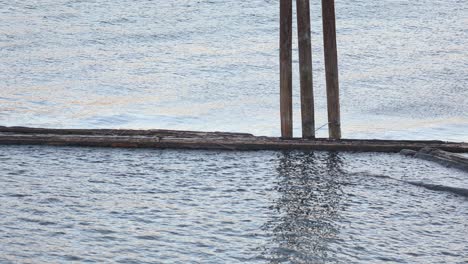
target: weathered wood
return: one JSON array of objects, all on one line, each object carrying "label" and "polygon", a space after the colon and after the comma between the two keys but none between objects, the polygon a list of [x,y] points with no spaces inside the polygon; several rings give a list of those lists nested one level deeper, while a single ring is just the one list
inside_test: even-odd
[{"label": "weathered wood", "polygon": [[212,137],[217,136],[221,137],[225,136],[232,137],[254,137],[254,135],[247,133],[219,132],[205,132],[195,131],[173,130],[155,129],[143,130],[121,129],[64,129],[42,128],[36,128],[16,126],[10,127],[0,126],[0,132],[27,134],[40,134],[69,135],[99,135],[122,136],[150,136],[154,135],[168,137],[182,137],[186,138],[195,137],[202,138],[208,136]]},{"label": "weathered wood", "polygon": [[314,102],[313,91],[312,60],[311,38],[310,7],[309,0],[296,0],[298,37],[299,55],[301,98],[301,108],[302,130],[302,137],[308,139],[315,138]]},{"label": "weathered wood", "polygon": [[361,140],[347,139],[338,140],[320,139],[309,140],[301,139],[292,139],[286,140],[273,137],[257,137],[249,134],[237,133],[158,130],[120,130],[98,129],[93,130],[87,129],[51,129],[0,127],[0,145],[42,145],[65,146],[108,147],[137,148],[162,148],[185,149],[207,149],[230,150],[306,150],[339,151],[394,152],[398,152],[404,149],[419,150],[426,147],[431,147],[453,152],[468,152],[468,143],[457,143],[438,141]]},{"label": "weathered wood", "polygon": [[466,157],[449,152],[439,149],[432,148],[426,147],[419,150],[420,151],[408,150],[405,149],[399,152],[404,155],[422,159],[435,162],[447,167],[451,167],[459,169],[468,172],[468,158]]},{"label": "weathered wood", "polygon": [[281,131],[282,137],[286,139],[293,137],[292,94],[292,0],[280,0],[280,41],[279,45],[280,49],[280,105]]},{"label": "weathered wood", "polygon": [[333,139],[341,139],[341,133],[340,109],[339,96],[338,62],[337,55],[335,9],[334,0],[322,0],[322,11],[323,27],[324,49],[325,67],[326,77],[327,103],[328,107],[329,137]]},{"label": "weathered wood", "polygon": [[428,148],[424,148],[420,150],[421,153],[425,153],[431,155],[451,161],[457,163],[461,165],[465,165],[468,169],[468,158],[461,155],[456,154],[438,149]]}]

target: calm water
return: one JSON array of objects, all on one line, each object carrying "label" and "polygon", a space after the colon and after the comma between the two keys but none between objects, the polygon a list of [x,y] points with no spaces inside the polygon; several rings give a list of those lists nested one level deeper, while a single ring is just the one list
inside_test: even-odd
[{"label": "calm water", "polygon": [[[57,127],[158,128],[249,132],[261,135],[279,135],[278,57],[278,0],[220,1],[67,0],[15,1],[0,0],[0,124]],[[468,141],[468,92],[467,88],[468,46],[466,21],[468,6],[464,0],[376,1],[337,1],[339,59],[341,72],[343,131],[345,137],[403,138],[440,139]],[[317,113],[317,125],[326,124],[322,43],[319,1],[312,1],[314,64]],[[294,98],[295,104],[296,135],[300,135],[298,82],[296,73]],[[324,128],[318,135],[324,136],[328,133]]]},{"label": "calm water", "polygon": [[[468,189],[468,174],[428,162],[395,155],[316,152],[312,153],[127,150],[0,146],[0,263],[118,262],[123,263],[374,263],[468,263],[468,198],[452,192],[451,188]],[[278,1],[261,0],[243,1],[174,1],[76,0],[0,1],[0,125],[91,128],[157,128],[251,132],[260,135],[278,135]],[[468,141],[467,36],[466,20],[468,9],[466,1],[343,1],[337,0],[337,17],[344,137],[435,139]],[[326,115],[319,1],[312,1],[315,87],[318,125],[326,123]],[[298,89],[294,96],[296,124],[299,120]],[[445,186],[446,191],[433,191],[430,184]],[[321,129],[318,136],[326,136],[327,130]]]},{"label": "calm water", "polygon": [[438,192],[408,184],[408,182],[424,182],[468,189],[468,178],[465,173],[436,166],[429,162],[411,159],[395,154],[390,155],[331,153],[232,152],[94,149],[88,148],[12,147],[2,146],[0,150],[0,263],[63,263],[72,261],[105,263],[109,262],[130,263],[378,263],[386,261],[394,263],[466,263],[468,259],[468,198],[448,192]]}]

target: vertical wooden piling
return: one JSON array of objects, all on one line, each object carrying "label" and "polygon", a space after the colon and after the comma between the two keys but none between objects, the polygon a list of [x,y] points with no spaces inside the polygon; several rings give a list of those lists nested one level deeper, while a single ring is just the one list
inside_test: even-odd
[{"label": "vertical wooden piling", "polygon": [[313,92],[312,61],[311,38],[310,11],[310,7],[309,0],[296,0],[297,14],[298,40],[299,52],[301,99],[302,136],[304,138],[310,139],[315,137],[314,103]]},{"label": "vertical wooden piling", "polygon": [[281,126],[281,130],[282,138],[292,138],[293,136],[292,98],[292,0],[280,0],[280,77],[280,104]]},{"label": "vertical wooden piling", "polygon": [[324,47],[326,79],[327,101],[328,107],[329,137],[333,139],[341,139],[341,134],[340,112],[339,93],[338,68],[336,34],[335,11],[334,0],[322,0],[322,13],[323,25]]}]

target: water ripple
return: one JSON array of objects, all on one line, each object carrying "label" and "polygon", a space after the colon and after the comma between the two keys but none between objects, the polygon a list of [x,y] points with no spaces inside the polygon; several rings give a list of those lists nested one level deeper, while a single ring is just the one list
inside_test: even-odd
[{"label": "water ripple", "polygon": [[[75,257],[77,262],[100,262],[104,261],[150,263],[156,260],[166,262],[238,263],[373,263],[387,261],[407,263],[462,262],[468,251],[465,241],[466,219],[468,215],[467,198],[445,191],[457,189],[468,189],[466,174],[422,160],[408,159],[400,155],[311,152],[236,152],[104,149],[3,146],[0,150],[0,157],[8,154],[9,159],[0,163],[0,216],[0,262],[66,262]],[[20,174],[9,174],[20,169],[24,171]]]},{"label": "water ripple", "polygon": [[[3,1],[0,5],[1,20],[0,25],[0,124],[7,125],[58,127],[158,128],[198,130],[243,131],[262,135],[279,135],[278,108],[278,1],[263,0],[241,1],[149,1],[107,0],[97,1],[44,0],[39,2]],[[449,1],[423,0],[409,5],[405,2],[345,1],[336,4],[344,136],[351,137],[441,139],[467,142],[468,117],[466,109],[468,92],[465,88],[467,64],[465,26],[466,9]],[[320,1],[312,2],[312,26],[315,100],[318,125],[326,123],[326,106],[320,10]],[[294,90],[294,120],[300,120],[299,92]],[[320,136],[327,136],[326,128],[318,132]],[[300,126],[295,126],[295,134],[300,135]],[[296,73],[294,83],[299,83]]]}]

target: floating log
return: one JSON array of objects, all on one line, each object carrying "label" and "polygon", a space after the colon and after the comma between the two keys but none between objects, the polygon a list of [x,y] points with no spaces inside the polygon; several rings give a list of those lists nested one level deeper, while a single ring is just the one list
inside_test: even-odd
[{"label": "floating log", "polygon": [[304,150],[337,151],[382,152],[398,152],[404,149],[418,151],[426,147],[436,148],[452,152],[468,152],[468,143],[459,143],[439,141],[378,140],[368,140],[346,139],[339,140],[321,139],[308,140],[304,139],[284,139],[273,137],[261,137],[243,133],[209,132],[163,130],[130,130],[108,129],[53,129],[18,127],[0,127],[0,145],[41,145],[64,146],[107,147],[140,148],[203,149],[232,150]]},{"label": "floating log", "polygon": [[433,148],[426,147],[417,151],[404,149],[400,153],[404,155],[422,159],[435,162],[447,167],[451,167],[466,171],[468,172],[468,158],[463,156],[442,150]]}]

